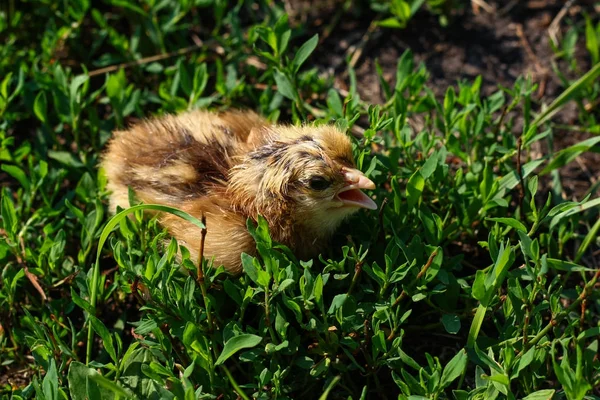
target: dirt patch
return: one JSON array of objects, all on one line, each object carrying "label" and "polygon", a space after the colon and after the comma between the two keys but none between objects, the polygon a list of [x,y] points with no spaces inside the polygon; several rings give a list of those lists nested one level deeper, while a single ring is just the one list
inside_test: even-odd
[{"label": "dirt patch", "polygon": [[0,370],[0,393],[4,393],[4,391],[9,391],[24,387],[28,385],[36,371],[28,368],[7,368],[9,369]]},{"label": "dirt patch", "polygon": [[[360,95],[366,102],[379,103],[383,101],[374,64],[379,63],[387,82],[394,82],[398,57],[409,48],[414,54],[415,62],[424,62],[431,76],[431,86],[437,94],[442,95],[448,86],[454,85],[461,79],[471,81],[479,75],[483,77],[482,92],[487,95],[497,90],[498,85],[511,86],[519,76],[530,74],[540,85],[540,96],[552,96],[561,90],[559,81],[550,70],[551,62],[554,58],[548,30],[553,20],[560,12],[565,2],[556,0],[514,2],[512,6],[503,1],[487,1],[494,11],[475,11],[469,7],[453,16],[451,23],[445,27],[441,27],[436,16],[423,11],[418,12],[405,29],[388,29],[378,28],[369,33],[369,25],[375,14],[358,19],[343,14],[339,23],[322,42],[317,60],[321,60],[321,68],[338,76],[343,75],[346,68],[345,57],[357,47],[362,47],[362,54],[356,65]],[[582,11],[594,13],[592,4],[584,6],[572,6],[567,13],[568,18],[579,20],[583,18]],[[589,68],[583,48],[579,57],[583,68]],[[327,33],[327,27],[320,29],[322,35]],[[359,43],[367,38],[366,44]]]},{"label": "dirt patch", "polygon": [[[566,64],[556,58],[551,45],[551,34],[564,35],[571,22],[578,23],[583,20],[583,14],[598,15],[592,1],[572,2],[561,20],[558,31],[550,29],[566,2],[559,0],[499,1],[487,0],[490,10],[474,9],[470,5],[455,14],[447,27],[441,27],[436,16],[424,11],[418,12],[405,29],[374,29],[369,23],[378,16],[374,13],[358,18],[349,11],[333,14],[328,25],[317,28],[323,39],[313,59],[320,60],[319,68],[333,78],[337,88],[346,89],[348,84],[346,59],[354,54],[357,48],[361,49],[355,64],[359,92],[362,99],[369,103],[383,103],[385,99],[381,91],[376,65],[380,66],[384,79],[393,86],[399,57],[409,48],[413,53],[416,63],[424,63],[430,74],[430,86],[438,97],[442,97],[449,86],[456,86],[459,80],[473,81],[478,75],[482,77],[482,95],[489,95],[498,90],[499,85],[511,88],[519,76],[530,76],[539,87],[533,99],[537,102],[533,109],[539,109],[542,104],[548,104],[565,89],[552,68],[552,62],[569,78],[576,78],[576,74],[570,73]],[[600,177],[600,154],[587,152],[560,171],[563,178],[562,197],[581,199],[591,191],[593,195],[600,195],[600,190],[595,183]],[[554,128],[554,152],[591,136],[587,134],[575,134],[565,129]],[[555,116],[555,121],[564,125],[578,125],[578,110],[574,104],[570,104]],[[589,57],[581,38],[575,55],[582,72],[590,68]],[[551,150],[540,144],[536,150],[543,155]],[[325,25],[326,17],[315,18],[316,23]],[[320,10],[321,14],[333,8]],[[335,24],[330,33],[326,30]],[[367,8],[360,13],[369,13]]]}]

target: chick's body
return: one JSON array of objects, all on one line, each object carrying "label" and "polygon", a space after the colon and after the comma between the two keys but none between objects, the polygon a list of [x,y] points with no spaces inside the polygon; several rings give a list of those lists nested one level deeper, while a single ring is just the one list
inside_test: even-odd
[{"label": "chick's body", "polygon": [[[142,122],[128,130],[115,132],[102,161],[108,180],[108,188],[111,192],[110,208],[113,213],[118,205],[125,208],[129,205],[128,187],[132,188],[140,201],[177,207],[199,218],[204,214],[208,223],[204,256],[214,259],[214,265],[223,265],[233,274],[241,272],[240,253],[255,254],[255,245],[246,228],[246,220],[261,215],[268,221],[272,238],[291,247],[301,257],[309,257],[319,253],[329,237],[345,217],[361,207],[374,209],[376,204],[358,189],[374,187],[373,183],[354,168],[350,141],[345,134],[330,126],[313,127],[309,126],[298,127],[271,125],[254,113],[248,112],[211,113],[204,111],[194,111],[175,116],[167,116]],[[178,241],[189,249],[193,258],[197,258],[201,234],[198,228],[170,214],[161,215],[160,221]]]}]

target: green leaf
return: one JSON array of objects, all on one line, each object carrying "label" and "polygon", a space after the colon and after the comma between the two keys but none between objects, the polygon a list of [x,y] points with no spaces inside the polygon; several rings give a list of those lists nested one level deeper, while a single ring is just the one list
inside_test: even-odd
[{"label": "green leaf", "polygon": [[537,348],[533,347],[530,349],[520,358],[516,368],[514,368],[512,373],[511,375],[511,379],[517,379],[520,374],[522,370],[523,370],[533,362],[535,355],[536,349]]},{"label": "green leaf", "polygon": [[469,400],[469,392],[465,390],[452,390],[452,394],[453,394],[455,400]]},{"label": "green leaf", "polygon": [[435,152],[429,156],[420,171],[420,172],[424,179],[428,179],[435,171],[437,169],[438,163],[438,154],[439,153]]},{"label": "green leaf", "polygon": [[[275,328],[280,337],[284,339],[286,338],[287,330],[288,325],[289,327],[289,322],[287,322],[285,317],[286,317],[281,307],[279,306],[278,305],[276,309]],[[282,346],[285,347],[287,346]]]},{"label": "green leaf", "polygon": [[179,85],[185,95],[189,97],[192,93],[193,87],[193,82],[191,78],[187,68],[181,59],[178,64],[179,64],[178,72],[179,78]]},{"label": "green leaf", "polygon": [[515,257],[512,247],[508,243],[506,247],[502,244],[499,250],[499,254],[497,258],[492,271],[487,274],[485,283],[487,292],[486,297],[482,302],[484,305],[488,306],[495,290],[499,288],[502,284],[510,267],[514,263]]},{"label": "green leaf", "polygon": [[296,53],[292,63],[294,69],[294,73],[296,73],[302,65],[313,52],[318,44],[319,35],[315,34],[300,47]]},{"label": "green leaf", "polygon": [[477,300],[481,301],[486,297],[487,289],[485,283],[486,277],[486,273],[482,270],[477,270],[475,275],[475,279],[472,288],[472,297]]},{"label": "green leaf", "polygon": [[254,263],[255,258],[250,255],[246,253],[242,253],[241,255],[242,265],[243,269],[246,274],[253,282],[258,283],[258,271]]},{"label": "green leaf", "polygon": [[93,309],[90,304],[79,296],[71,286],[71,298],[74,303],[81,308],[91,314],[94,312]]},{"label": "green leaf", "polygon": [[[503,194],[507,190],[511,190],[517,186],[520,181],[519,176],[516,170],[512,171],[512,172],[500,179],[498,191]],[[544,159],[539,159],[537,160],[531,161],[523,165],[522,168],[523,179],[530,175],[534,170],[544,162]]]},{"label": "green leaf", "polygon": [[527,233],[527,228],[519,221],[513,218],[507,218],[501,217],[499,218],[485,218],[488,220],[501,223],[509,226],[514,228],[519,231],[526,233]]},{"label": "green leaf", "polygon": [[46,400],[57,400],[59,395],[58,388],[58,377],[57,370],[54,358],[51,357],[48,370],[42,382],[43,392]]},{"label": "green leaf", "polygon": [[598,233],[600,230],[600,217],[586,235],[578,249],[574,261],[579,262],[585,253],[588,248],[594,241],[598,235]]},{"label": "green leaf", "polygon": [[110,4],[117,7],[121,7],[127,9],[136,13],[143,17],[148,17],[148,13],[143,9],[140,7],[129,1],[125,0],[110,0]]},{"label": "green leaf", "polygon": [[112,381],[97,373],[98,374],[93,374],[89,375],[89,379],[95,383],[102,388],[108,390],[116,395],[128,399],[134,398],[132,394],[122,387],[116,383]]},{"label": "green leaf", "polygon": [[106,93],[110,99],[116,99],[121,98],[125,88],[126,82],[124,71],[123,69],[114,74],[110,74],[107,78],[106,83]]},{"label": "green leaf", "polygon": [[468,358],[466,350],[462,349],[452,358],[444,368],[441,378],[440,383],[440,388],[444,388],[448,387],[451,383],[461,375],[466,367]]},{"label": "green leaf", "polygon": [[77,361],[74,361],[70,364],[67,378],[68,380],[69,393],[72,400],[110,399],[115,397],[109,392],[101,392],[99,387],[89,377],[99,374],[96,370],[88,367],[82,363]]},{"label": "green leaf", "polygon": [[409,179],[407,185],[405,194],[407,198],[408,208],[409,210],[413,209],[418,202],[424,189],[425,181],[421,173],[417,169]]},{"label": "green leaf", "polygon": [[293,312],[296,319],[299,324],[302,320],[302,310],[301,308],[294,300],[290,299],[284,294],[283,297],[283,301],[287,308],[291,310]]},{"label": "green leaf", "polygon": [[376,22],[376,25],[382,27],[387,28],[391,28],[400,29],[405,27],[406,23],[394,17],[389,17],[382,20]]},{"label": "green leaf", "polygon": [[13,202],[11,198],[11,195],[7,188],[4,188],[2,192],[1,209],[2,222],[4,230],[12,237],[16,236],[17,232],[17,223],[18,221],[17,216]]},{"label": "green leaf", "polygon": [[[563,386],[566,396],[570,400],[582,400],[586,394],[592,387],[579,372],[574,371],[573,370],[570,364],[569,350],[563,341],[556,340],[552,344],[552,362],[554,371],[559,381]],[[563,355],[562,360],[558,355],[556,349],[556,342],[561,343],[563,350]],[[578,363],[582,362],[580,355],[577,351],[576,355]],[[559,358],[561,360],[560,365],[558,362]],[[580,369],[578,365],[577,371]]]},{"label": "green leaf", "polygon": [[[271,278],[271,276],[268,271],[263,270],[261,269],[257,269],[258,278],[257,279],[256,283],[260,286],[264,288],[268,288],[270,284]],[[258,260],[255,259],[254,263],[258,264]]]},{"label": "green leaf", "polygon": [[45,91],[40,91],[36,97],[34,103],[34,113],[36,116],[43,124],[47,124],[47,100]]},{"label": "green leaf", "polygon": [[600,45],[598,41],[598,37],[592,21],[586,14],[585,18],[586,24],[585,34],[586,38],[586,47],[591,55],[592,65],[597,64],[600,60]]},{"label": "green leaf", "polygon": [[280,56],[284,54],[287,48],[291,34],[291,30],[289,28],[288,20],[288,16],[286,13],[282,13],[279,19],[278,19],[272,32],[275,37],[270,39],[273,48],[274,48],[276,55]]},{"label": "green leaf", "polygon": [[413,0],[410,5],[410,13],[411,17],[420,9],[425,2],[427,0]]},{"label": "green leaf", "polygon": [[447,332],[451,334],[457,334],[459,331],[461,327],[461,322],[459,318],[456,314],[444,314],[442,317],[442,322]]},{"label": "green leaf", "polygon": [[230,339],[225,345],[221,353],[215,363],[215,365],[219,365],[223,363],[235,353],[242,349],[255,347],[263,340],[260,336],[249,334],[241,334],[243,335],[236,336]]},{"label": "green leaf", "polygon": [[0,85],[0,99],[7,100],[9,99],[8,90],[9,84],[11,80],[13,73],[14,72],[8,72],[5,76]]},{"label": "green leaf", "polygon": [[315,301],[320,308],[322,308],[323,304],[323,279],[321,274],[318,274],[315,280],[314,285],[313,291],[314,293]]},{"label": "green leaf", "polygon": [[259,244],[264,244],[268,248],[272,248],[272,240],[269,233],[269,229],[268,224],[265,218],[259,215],[256,227],[250,218],[247,221],[247,227],[249,231],[254,240]]},{"label": "green leaf", "polygon": [[207,85],[209,76],[207,71],[207,67],[206,63],[203,63],[197,66],[195,70],[193,82],[194,94],[196,98],[202,95]]},{"label": "green leaf", "polygon": [[407,1],[401,0],[393,0],[391,3],[390,10],[393,14],[401,20],[405,22],[409,20],[411,16],[411,10],[410,6]]},{"label": "green leaf", "polygon": [[478,307],[470,328],[468,336],[467,347],[473,348],[475,344],[481,328],[485,315],[487,308],[481,304]]},{"label": "green leaf", "polygon": [[[430,266],[427,270],[425,274],[423,282],[428,283],[432,281],[436,277],[440,270],[442,264],[443,258],[443,251],[441,247],[437,247],[434,251],[436,253],[433,257]],[[433,251],[430,256],[433,255]]]},{"label": "green leaf", "polygon": [[338,375],[331,380],[325,390],[319,398],[319,400],[327,400],[328,396],[331,391],[337,384],[341,378],[341,377],[342,376]]},{"label": "green leaf", "polygon": [[[575,203],[572,207],[568,207],[565,211],[560,212],[553,217],[550,222],[550,228],[551,230],[563,219],[582,212],[600,205],[600,198],[595,198],[595,199],[584,202],[580,204]],[[553,209],[549,214],[551,217]]]},{"label": "green leaf", "polygon": [[22,169],[15,165],[3,164],[1,167],[2,170],[6,172],[18,181],[25,190],[28,191],[30,190],[30,183],[28,177]]},{"label": "green leaf", "polygon": [[543,389],[545,390],[540,390],[532,393],[522,399],[523,400],[552,400],[556,391],[553,389]]},{"label": "green leaf", "polygon": [[[491,349],[488,349],[488,353],[486,353],[477,347],[476,345],[474,349],[477,355],[477,356],[483,363],[489,367],[493,375],[505,375],[502,367],[493,357],[493,353]],[[508,383],[508,378],[506,376],[498,378],[494,377],[493,380],[497,382]]]},{"label": "green leaf", "polygon": [[600,337],[600,327],[594,327],[586,330],[582,332],[577,336],[577,340],[581,340],[592,337]]},{"label": "green leaf", "polygon": [[274,73],[274,77],[276,82],[278,92],[285,97],[291,100],[295,100],[297,96],[296,91],[288,77],[276,69]]},{"label": "green leaf", "polygon": [[337,91],[332,87],[328,92],[327,99],[326,101],[329,109],[334,112],[337,117],[343,117],[343,105],[340,97]]},{"label": "green leaf", "polygon": [[335,311],[343,306],[348,296],[346,293],[342,293],[344,294],[340,294],[336,295],[332,301],[330,306],[327,312],[328,315],[331,315],[335,313]]},{"label": "green leaf", "polygon": [[48,157],[53,159],[59,162],[68,167],[75,168],[81,168],[85,166],[80,160],[76,158],[74,154],[64,151],[60,151],[48,150]]},{"label": "green leaf", "polygon": [[294,284],[295,283],[294,279],[292,279],[288,278],[279,283],[276,290],[276,294],[278,294],[282,292],[288,287]]},{"label": "green leaf", "polygon": [[101,338],[105,349],[115,364],[118,362],[116,352],[114,347],[113,340],[111,334],[102,321],[92,315],[89,315],[90,320],[94,330]]},{"label": "green leaf", "polygon": [[450,113],[454,110],[455,100],[455,92],[453,87],[449,86],[446,91],[443,104],[445,116],[446,119],[449,120]]},{"label": "green leaf", "polygon": [[596,272],[597,269],[585,267],[575,263],[567,261],[556,259],[551,258],[547,258],[547,263],[550,268],[561,271],[574,272],[584,272],[582,271],[591,272]]},{"label": "green leaf", "polygon": [[[74,77],[71,82],[69,89],[70,98],[71,102],[76,101],[78,100],[77,95],[79,88],[87,82],[89,78],[88,76],[84,74],[85,75],[79,75]],[[84,87],[84,92],[85,90],[85,85]]]}]

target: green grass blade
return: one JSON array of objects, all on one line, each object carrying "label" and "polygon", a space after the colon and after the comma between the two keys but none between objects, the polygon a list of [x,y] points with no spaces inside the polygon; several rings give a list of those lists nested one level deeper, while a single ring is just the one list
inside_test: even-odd
[{"label": "green grass blade", "polygon": [[551,230],[563,219],[582,212],[600,205],[600,198],[596,198],[586,202],[575,207],[570,208],[556,215],[551,219],[550,224],[550,228]]},{"label": "green grass blade", "polygon": [[600,62],[593,67],[589,71],[570,86],[549,105],[548,108],[541,112],[534,120],[531,125],[539,126],[551,118],[557,113],[582,89],[589,86],[600,74]]},{"label": "green grass blade", "polygon": [[476,340],[478,336],[486,311],[486,307],[480,304],[473,319],[469,332],[468,336],[467,347],[473,348]]},{"label": "green grass blade", "polygon": [[319,398],[319,400],[325,400],[328,398],[329,394],[331,391],[339,381],[342,378],[338,375],[333,378],[329,384],[326,389]]},{"label": "green grass blade", "polygon": [[570,146],[562,150],[557,153],[549,164],[540,172],[540,175],[544,175],[565,165],[569,163],[579,156],[583,153],[590,150],[600,142],[600,137],[593,137],[586,140],[584,140],[572,146]]},{"label": "green grass blade", "polygon": [[585,237],[578,249],[574,260],[576,264],[580,261],[585,252],[589,246],[596,238],[600,229],[600,219],[598,219]]},{"label": "green grass blade", "polygon": [[592,67],[585,75],[578,79],[555,99],[550,105],[535,118],[531,124],[532,125],[540,126],[551,118],[563,108],[578,92],[592,83],[600,74],[600,62]]}]

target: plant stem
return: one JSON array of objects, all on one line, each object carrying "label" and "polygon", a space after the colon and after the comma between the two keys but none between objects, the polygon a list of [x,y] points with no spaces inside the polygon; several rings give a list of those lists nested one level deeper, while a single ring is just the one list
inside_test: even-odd
[{"label": "plant stem", "polygon": [[[436,250],[432,252],[426,264],[424,265],[413,283],[415,283],[422,278],[422,277],[427,271],[430,267],[432,263],[434,258],[437,254],[437,248]],[[392,308],[396,307],[402,299],[404,299],[407,295],[406,291],[404,289],[402,292],[396,299],[392,306]]]},{"label": "plant stem", "polygon": [[576,300],[565,310],[556,314],[546,326],[536,335],[520,353],[516,355],[513,364],[520,359],[525,352],[532,346],[536,344],[555,326],[565,318],[568,314],[576,309],[592,290],[597,281],[600,277],[600,270],[598,270],[590,281],[584,286],[583,290]]},{"label": "plant stem", "polygon": [[226,366],[222,365],[221,366],[221,367],[227,376],[231,384],[238,395],[244,400],[251,400],[239,386]]},{"label": "plant stem", "polygon": [[185,352],[180,351],[180,347],[181,343],[177,337],[172,336],[166,323],[160,327],[160,329],[164,335],[168,338],[171,343],[172,348],[178,357],[185,366],[186,368],[193,362],[189,358]]},{"label": "plant stem", "polygon": [[278,342],[274,331],[271,322],[270,304],[269,299],[269,290],[268,286],[270,283],[265,287],[265,322],[270,335],[271,339],[274,344]]},{"label": "plant stem", "polygon": [[342,377],[338,375],[333,378],[325,390],[319,398],[319,400],[325,400],[327,399],[329,394],[333,388],[334,388],[341,378]]},{"label": "plant stem", "polygon": [[355,266],[355,272],[350,286],[347,293],[348,297],[351,294],[360,276],[362,271],[363,261],[359,259],[356,263]]},{"label": "plant stem", "polygon": [[519,195],[518,199],[519,203],[519,209],[521,214],[521,218],[525,220],[525,214],[524,210],[523,203],[525,196],[525,185],[522,172],[521,154],[522,146],[522,135],[517,140],[517,172],[519,179]]},{"label": "plant stem", "polygon": [[[95,309],[97,300],[98,290],[98,284],[100,272],[99,257],[98,255],[96,262],[93,267],[91,288],[90,303],[92,309],[95,314]],[[86,352],[86,364],[89,364],[91,360],[91,356],[93,339],[93,331],[92,324],[88,318],[88,330]]]},{"label": "plant stem", "polygon": [[207,316],[207,321],[210,334],[214,331],[214,324],[212,318],[210,307],[210,303],[208,297],[205,278],[203,269],[204,263],[204,254],[205,240],[207,232],[206,223],[206,219],[204,214],[202,214],[201,221],[204,226],[201,230],[201,240],[199,253],[198,257],[197,272],[197,282],[200,287]]},{"label": "plant stem", "polygon": [[384,224],[384,217],[383,213],[388,203],[388,198],[386,197],[383,201],[380,207],[380,209],[378,215],[379,231],[378,238],[378,242],[383,245],[386,246],[386,236]]},{"label": "plant stem", "polygon": [[[427,263],[422,267],[415,280],[412,284],[414,284],[420,280],[430,267],[432,264],[433,260],[437,255],[438,251],[436,248],[431,254],[428,259]],[[397,297],[392,306],[394,308],[409,294],[403,289],[400,295]],[[387,338],[387,340],[393,340],[399,327],[397,324],[391,332]]]}]

